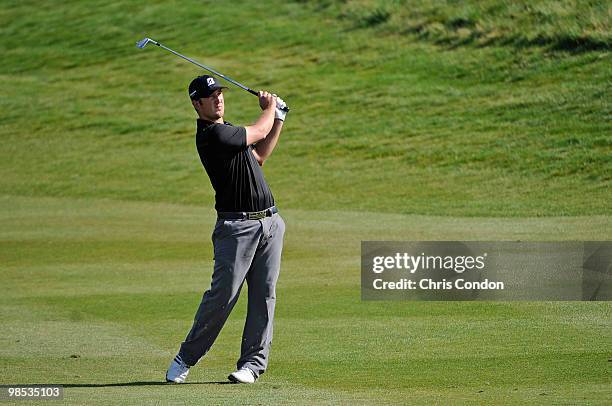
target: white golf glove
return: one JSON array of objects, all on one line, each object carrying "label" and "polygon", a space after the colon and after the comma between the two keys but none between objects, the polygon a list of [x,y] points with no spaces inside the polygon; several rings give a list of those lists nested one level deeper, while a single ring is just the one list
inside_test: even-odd
[{"label": "white golf glove", "polygon": [[283,99],[277,96],[276,103],[275,115],[275,119],[278,119],[284,122],[287,112],[281,109],[285,108],[287,106]]}]

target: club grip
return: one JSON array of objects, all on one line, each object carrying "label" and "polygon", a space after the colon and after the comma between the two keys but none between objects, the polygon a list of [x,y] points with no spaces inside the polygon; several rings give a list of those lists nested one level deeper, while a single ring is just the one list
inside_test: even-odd
[{"label": "club grip", "polygon": [[[256,96],[259,96],[258,92],[255,91],[251,89],[247,88],[246,90],[252,94]],[[290,110],[291,109],[287,106],[282,109],[282,110],[286,112],[289,112]]]}]

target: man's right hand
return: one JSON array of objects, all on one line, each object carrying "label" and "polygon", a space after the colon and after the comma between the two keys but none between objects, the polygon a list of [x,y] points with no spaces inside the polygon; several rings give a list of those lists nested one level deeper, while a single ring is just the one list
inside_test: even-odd
[{"label": "man's right hand", "polygon": [[262,108],[263,112],[255,124],[246,127],[247,137],[247,145],[251,145],[265,138],[271,130],[274,123],[276,104],[276,97],[268,92],[264,91],[259,91],[258,94],[260,107]]},{"label": "man's right hand", "polygon": [[258,94],[259,100],[259,104],[262,110],[271,109],[269,108],[275,109],[276,107],[276,97],[268,92],[264,91],[259,91]]}]

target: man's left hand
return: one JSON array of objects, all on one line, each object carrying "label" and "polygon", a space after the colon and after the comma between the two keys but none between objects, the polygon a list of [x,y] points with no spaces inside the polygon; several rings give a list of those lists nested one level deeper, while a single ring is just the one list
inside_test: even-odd
[{"label": "man's left hand", "polygon": [[283,121],[285,120],[285,117],[287,113],[284,109],[287,105],[281,97],[276,96],[276,102],[275,119],[277,119]]}]

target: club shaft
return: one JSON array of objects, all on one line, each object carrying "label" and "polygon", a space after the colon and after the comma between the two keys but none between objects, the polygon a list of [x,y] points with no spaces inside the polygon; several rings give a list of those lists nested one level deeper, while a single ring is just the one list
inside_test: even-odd
[{"label": "club shaft", "polygon": [[[142,49],[150,42],[185,60],[194,64],[199,67],[208,71],[216,75],[250,93],[256,96],[259,96],[258,92],[255,91],[228,77],[207,66],[200,63],[175,51],[152,39],[148,38],[145,38],[137,43],[137,47]],[[281,109],[286,112],[290,111],[289,107],[287,105]]]},{"label": "club shaft", "polygon": [[198,66],[214,74],[235,85],[243,89],[256,96],[258,96],[257,92],[228,77],[213,69],[196,61],[177,52],[171,49],[156,41],[151,41],[156,45]]}]

